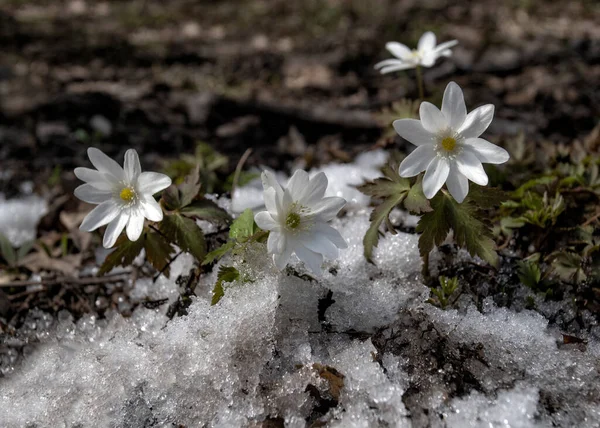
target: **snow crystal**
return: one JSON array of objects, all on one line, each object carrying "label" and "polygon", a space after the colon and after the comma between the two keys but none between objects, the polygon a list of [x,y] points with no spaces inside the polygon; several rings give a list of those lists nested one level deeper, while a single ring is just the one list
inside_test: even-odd
[{"label": "snow crystal", "polygon": [[36,236],[37,226],[40,219],[47,213],[47,202],[42,198],[34,195],[20,198],[5,200],[2,194],[0,194],[0,231],[11,243],[15,247],[19,247],[26,243],[34,240]]}]

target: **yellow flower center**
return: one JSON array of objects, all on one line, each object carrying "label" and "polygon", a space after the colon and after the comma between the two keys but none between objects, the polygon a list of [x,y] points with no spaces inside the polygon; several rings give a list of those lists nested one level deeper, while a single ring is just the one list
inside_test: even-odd
[{"label": "yellow flower center", "polygon": [[454,150],[456,145],[456,139],[451,137],[445,137],[441,142],[441,144],[444,150],[449,151],[449,152]]},{"label": "yellow flower center", "polygon": [[301,218],[299,214],[292,212],[293,213],[289,213],[286,219],[286,226],[292,229],[295,229],[299,227],[301,222]]},{"label": "yellow flower center", "polygon": [[135,191],[131,188],[130,187],[126,187],[121,190],[120,195],[119,195],[122,200],[127,202],[131,202],[135,199],[136,195]]}]

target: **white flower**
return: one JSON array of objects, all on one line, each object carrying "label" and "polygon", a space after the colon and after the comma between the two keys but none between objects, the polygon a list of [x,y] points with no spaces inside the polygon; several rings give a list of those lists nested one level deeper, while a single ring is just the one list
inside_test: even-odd
[{"label": "white flower", "polygon": [[108,248],[112,247],[125,227],[129,240],[136,241],[142,234],[145,218],[151,221],[161,221],[163,217],[162,209],[152,195],[170,186],[172,180],[164,174],[152,172],[142,172],[137,152],[131,148],[125,154],[124,168],[96,148],[88,148],[88,155],[91,162],[96,169],[82,168],[76,168],[74,172],[77,177],[87,183],[75,188],[75,196],[87,203],[98,204],[85,218],[79,229],[90,232],[100,227],[108,224],[103,241],[103,247]]},{"label": "white flower", "polygon": [[452,81],[446,87],[443,98],[441,111],[430,102],[423,102],[420,106],[420,120],[404,119],[394,121],[393,126],[398,134],[418,147],[404,159],[399,168],[399,174],[403,177],[413,177],[424,171],[423,190],[426,197],[430,200],[446,182],[449,192],[459,204],[465,199],[469,188],[468,179],[480,185],[487,185],[488,179],[481,163],[502,164],[510,158],[507,151],[479,137],[490,125],[494,112],[494,106],[490,104],[482,106],[467,114],[462,89]]},{"label": "white flower", "polygon": [[326,175],[321,172],[309,179],[309,175],[305,171],[299,170],[294,173],[285,189],[280,186],[272,173],[265,171],[262,175],[265,205],[268,210],[260,212],[255,215],[255,221],[259,227],[270,232],[267,244],[268,251],[272,254],[276,267],[281,270],[286,266],[292,254],[295,253],[315,274],[320,274],[324,255],[333,259],[337,258],[339,254],[338,248],[347,248],[347,243],[337,230],[326,223],[334,218],[346,203],[345,199],[338,197],[324,197],[328,182]]},{"label": "white flower", "polygon": [[429,67],[433,66],[439,57],[449,57],[452,53],[450,48],[458,44],[457,40],[448,41],[436,46],[436,37],[434,33],[430,32],[426,32],[420,38],[417,49],[412,50],[405,45],[397,42],[387,42],[386,49],[398,59],[390,59],[382,61],[375,65],[375,68],[380,70],[382,74],[413,68],[418,66]]}]

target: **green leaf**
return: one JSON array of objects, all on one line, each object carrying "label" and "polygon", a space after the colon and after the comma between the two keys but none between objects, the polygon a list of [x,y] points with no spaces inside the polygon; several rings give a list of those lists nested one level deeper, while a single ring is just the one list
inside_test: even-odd
[{"label": "green leaf", "polygon": [[538,186],[548,186],[557,180],[557,178],[553,176],[544,176],[542,177],[536,178],[528,181],[523,184],[517,189],[513,193],[513,197],[518,198],[522,198],[528,190]]},{"label": "green leaf", "polygon": [[397,166],[392,162],[383,167],[382,170],[384,177],[365,183],[357,187],[357,189],[366,195],[382,199],[402,193],[408,192],[410,188],[410,181],[399,176]]},{"label": "green leaf", "polygon": [[522,284],[536,291],[541,280],[541,271],[539,266],[537,263],[527,260],[521,260],[517,262],[519,268],[517,274]]},{"label": "green leaf", "polygon": [[423,214],[417,226],[417,232],[422,233],[419,239],[420,256],[425,257],[436,246],[441,244],[446,238],[450,229],[454,230],[454,238],[458,245],[466,248],[471,255],[477,255],[492,265],[496,267],[498,259],[491,229],[484,221],[485,215],[471,198],[467,198],[463,203],[459,204],[449,195],[444,192],[438,192],[431,202],[433,211]]},{"label": "green leaf", "polygon": [[206,255],[202,265],[207,265],[221,258],[225,255],[235,247],[236,243],[235,241],[229,241],[214,250],[210,252]]},{"label": "green leaf", "polygon": [[578,254],[570,252],[557,251],[557,252],[551,254],[548,258],[552,260],[551,265],[554,272],[564,281],[574,281],[577,283],[583,282],[587,277],[583,269],[583,258]]},{"label": "green leaf", "polygon": [[181,206],[181,202],[179,196],[179,190],[175,184],[171,184],[168,188],[163,191],[162,196],[162,201],[165,208],[169,210],[176,210]]},{"label": "green leaf", "polygon": [[150,263],[158,272],[162,272],[166,277],[170,277],[170,270],[168,266],[170,262],[172,253],[174,249],[165,239],[164,237],[157,233],[148,232],[145,236],[144,248],[146,252],[146,258]]},{"label": "green leaf", "polygon": [[24,256],[28,254],[31,250],[36,241],[34,240],[30,240],[32,241],[25,242],[17,251],[17,260],[21,260]]},{"label": "green leaf", "polygon": [[431,206],[429,200],[425,196],[423,192],[422,185],[422,180],[421,175],[416,183],[410,188],[404,201],[404,207],[413,214],[421,214],[425,212],[431,211]]},{"label": "green leaf", "polygon": [[199,263],[202,263],[206,254],[206,245],[203,232],[196,224],[194,220],[185,217],[179,214],[170,214],[165,216],[160,224],[160,230],[170,242],[176,244],[180,249],[193,255]]},{"label": "green leaf", "polygon": [[15,266],[17,261],[17,255],[10,241],[4,235],[0,233],[0,253],[6,262],[11,266]]},{"label": "green leaf", "polygon": [[240,278],[239,272],[236,268],[229,266],[220,266],[217,277],[217,281],[213,290],[213,297],[212,295],[211,305],[217,304],[224,295],[223,283],[228,282],[232,282]]},{"label": "green leaf", "polygon": [[114,268],[118,266],[127,266],[131,265],[133,261],[139,254],[144,246],[145,238],[145,234],[136,241],[130,241],[125,235],[121,235],[116,243],[116,248],[105,259],[99,270],[98,275],[103,275],[109,272]]},{"label": "green leaf", "polygon": [[226,211],[222,209],[215,203],[207,199],[201,199],[193,202],[189,205],[181,209],[180,213],[188,217],[193,217],[225,225],[229,224],[232,220],[230,215]]},{"label": "green leaf", "polygon": [[254,221],[254,215],[251,209],[246,209],[238,218],[234,220],[230,227],[229,237],[239,242],[246,240],[252,236],[260,230]]},{"label": "green leaf", "polygon": [[201,186],[200,177],[200,168],[198,164],[184,180],[183,183],[178,186],[179,192],[179,197],[181,202],[180,207],[185,207],[189,205],[196,197],[200,191]]},{"label": "green leaf", "polygon": [[469,190],[468,198],[475,202],[476,206],[482,209],[488,209],[497,207],[508,200],[508,194],[502,190],[498,188],[480,186],[472,183]]},{"label": "green leaf", "polygon": [[393,234],[396,233],[395,229],[389,220],[389,215],[392,209],[397,205],[402,202],[406,195],[406,192],[389,197],[374,209],[370,216],[370,226],[363,239],[364,255],[368,262],[374,263],[372,259],[373,255],[373,248],[377,246],[380,234],[379,227],[385,221],[387,229]]}]

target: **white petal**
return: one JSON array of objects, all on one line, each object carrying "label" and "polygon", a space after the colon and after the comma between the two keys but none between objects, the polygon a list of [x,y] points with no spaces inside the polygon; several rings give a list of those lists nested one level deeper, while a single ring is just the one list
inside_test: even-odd
[{"label": "white petal", "polygon": [[444,130],[448,127],[448,123],[445,116],[442,113],[436,106],[428,102],[421,102],[419,113],[421,121],[421,124],[424,129],[432,133],[436,133],[440,131]]},{"label": "white petal", "polygon": [[290,258],[293,251],[292,247],[290,245],[286,245],[286,240],[284,235],[280,235],[280,237],[277,243],[277,247],[281,247],[281,251],[279,251],[273,254],[274,263],[279,270],[283,270],[288,263]]},{"label": "white petal", "polygon": [[167,175],[159,173],[153,172],[144,172],[140,173],[137,179],[137,190],[141,193],[145,194],[152,195],[160,191],[165,189],[171,185],[172,181]]},{"label": "white petal", "polygon": [[421,52],[425,52],[430,51],[434,49],[436,44],[436,37],[434,33],[429,31],[423,34],[420,39],[418,43],[418,50]]},{"label": "white petal", "polygon": [[276,221],[278,220],[279,212],[278,206],[281,204],[278,202],[278,198],[277,194],[276,189],[272,188],[268,188],[263,192],[263,196],[266,208],[271,215]]},{"label": "white petal", "polygon": [[254,218],[255,221],[258,226],[259,227],[264,230],[272,230],[279,227],[279,223],[276,222],[272,217],[269,212],[263,211],[256,214]]},{"label": "white petal", "polygon": [[130,241],[137,241],[140,237],[143,231],[144,223],[144,216],[140,213],[134,213],[132,212],[128,221],[126,229],[126,233]]},{"label": "white petal", "polygon": [[391,54],[400,59],[403,59],[411,55],[411,49],[409,49],[406,45],[396,42],[388,42],[385,47]]},{"label": "white petal", "polygon": [[402,161],[399,168],[399,173],[401,177],[413,177],[426,170],[428,166],[436,156],[433,144],[428,144],[419,146]]},{"label": "white petal", "polygon": [[80,229],[89,232],[107,224],[113,220],[120,213],[120,209],[112,199],[102,203],[93,209],[85,218],[80,226]]},{"label": "white petal", "polygon": [[265,190],[271,187],[275,189],[277,193],[283,193],[283,191],[274,174],[269,171],[264,171],[262,172],[261,177],[264,191]]},{"label": "white petal", "polygon": [[393,126],[397,133],[403,138],[415,145],[431,144],[433,143],[434,135],[423,128],[421,121],[414,119],[400,119],[393,122]]},{"label": "white petal", "polygon": [[403,64],[407,63],[406,62],[402,60],[393,58],[389,59],[378,62],[374,67],[376,69],[380,69],[385,67]]},{"label": "white petal", "polygon": [[141,172],[141,167],[138,155],[135,149],[128,149],[125,154],[124,169],[127,182],[132,183],[137,179]]},{"label": "white petal", "polygon": [[403,62],[395,65],[391,65],[383,67],[380,69],[381,74],[385,74],[393,72],[398,71],[414,68],[418,65],[415,63],[407,62]]},{"label": "white petal", "polygon": [[339,231],[332,227],[324,223],[317,222],[313,227],[313,232],[322,234],[328,238],[331,242],[339,248],[348,248],[348,245],[346,241],[342,236]]},{"label": "white petal", "polygon": [[336,259],[339,255],[339,251],[337,246],[329,240],[326,236],[314,233],[310,233],[300,237],[300,242],[308,249],[316,253],[319,253],[331,259]]},{"label": "white petal", "polygon": [[479,137],[489,126],[493,118],[494,112],[494,105],[488,104],[475,109],[467,115],[464,122],[458,131],[465,139]]},{"label": "white petal", "polygon": [[103,240],[103,246],[106,248],[111,248],[115,243],[121,233],[125,227],[130,217],[128,211],[121,211],[119,215],[114,219],[110,222],[106,230]]},{"label": "white petal", "polygon": [[300,195],[298,199],[299,203],[306,206],[312,206],[323,198],[325,194],[328,185],[328,181],[327,177],[324,172],[319,172],[310,179],[308,184],[304,191]]},{"label": "white petal", "polygon": [[335,217],[340,210],[346,205],[346,199],[339,197],[327,197],[318,202],[311,207],[311,218],[317,218],[325,222],[330,220]]},{"label": "white petal", "polygon": [[77,187],[74,191],[74,195],[81,200],[88,203],[95,204],[99,204],[108,200],[112,198],[112,192],[104,190],[100,190],[90,184],[84,184]]},{"label": "white petal", "polygon": [[151,221],[156,222],[162,221],[163,217],[163,212],[161,207],[159,203],[150,195],[140,199],[140,205],[141,211],[144,217]]},{"label": "white petal", "polygon": [[294,173],[288,182],[287,187],[293,200],[298,200],[302,194],[306,191],[309,183],[309,176],[307,172],[303,170],[297,169]]},{"label": "white petal", "polygon": [[455,46],[459,43],[458,40],[452,40],[450,41],[444,42],[440,44],[435,47],[434,52],[438,54],[442,54],[442,52],[447,52],[445,51],[452,52],[448,49]]},{"label": "white petal", "polygon": [[421,66],[428,67],[432,67],[435,63],[438,58],[438,55],[431,51],[422,54],[419,62]]},{"label": "white petal", "polygon": [[463,144],[471,149],[477,157],[482,163],[500,164],[508,161],[510,157],[509,153],[504,149],[482,138],[473,138],[465,140]]},{"label": "white petal", "polygon": [[322,255],[310,250],[302,245],[298,245],[294,250],[299,259],[303,261],[306,265],[314,274],[321,275],[321,266],[323,262],[323,257]]},{"label": "white petal", "polygon": [[463,92],[459,85],[454,82],[450,82],[447,86],[444,93],[441,110],[447,121],[450,128],[457,130],[465,121],[467,113]]},{"label": "white petal", "polygon": [[436,157],[429,165],[424,176],[423,183],[423,191],[427,199],[431,199],[441,188],[445,182],[449,174],[449,162],[445,159]]},{"label": "white petal", "polygon": [[468,179],[457,170],[456,166],[452,166],[446,182],[447,187],[450,193],[453,197],[458,203],[462,203],[467,195],[469,188]]},{"label": "white petal", "polygon": [[92,185],[100,190],[109,191],[113,189],[117,185],[117,181],[112,175],[100,172],[89,168],[77,167],[74,171],[76,177],[81,180],[87,183]]},{"label": "white petal", "polygon": [[269,234],[267,242],[267,248],[268,252],[272,254],[277,253],[277,249],[280,245],[280,241],[282,238],[282,234],[277,231],[271,231]]},{"label": "white petal", "polygon": [[87,152],[91,162],[98,171],[112,175],[116,180],[121,181],[125,180],[125,174],[123,168],[115,161],[98,149],[90,147]]},{"label": "white petal", "polygon": [[456,164],[460,172],[470,180],[480,185],[487,185],[488,181],[488,178],[479,159],[469,150],[464,150],[456,157]]}]

